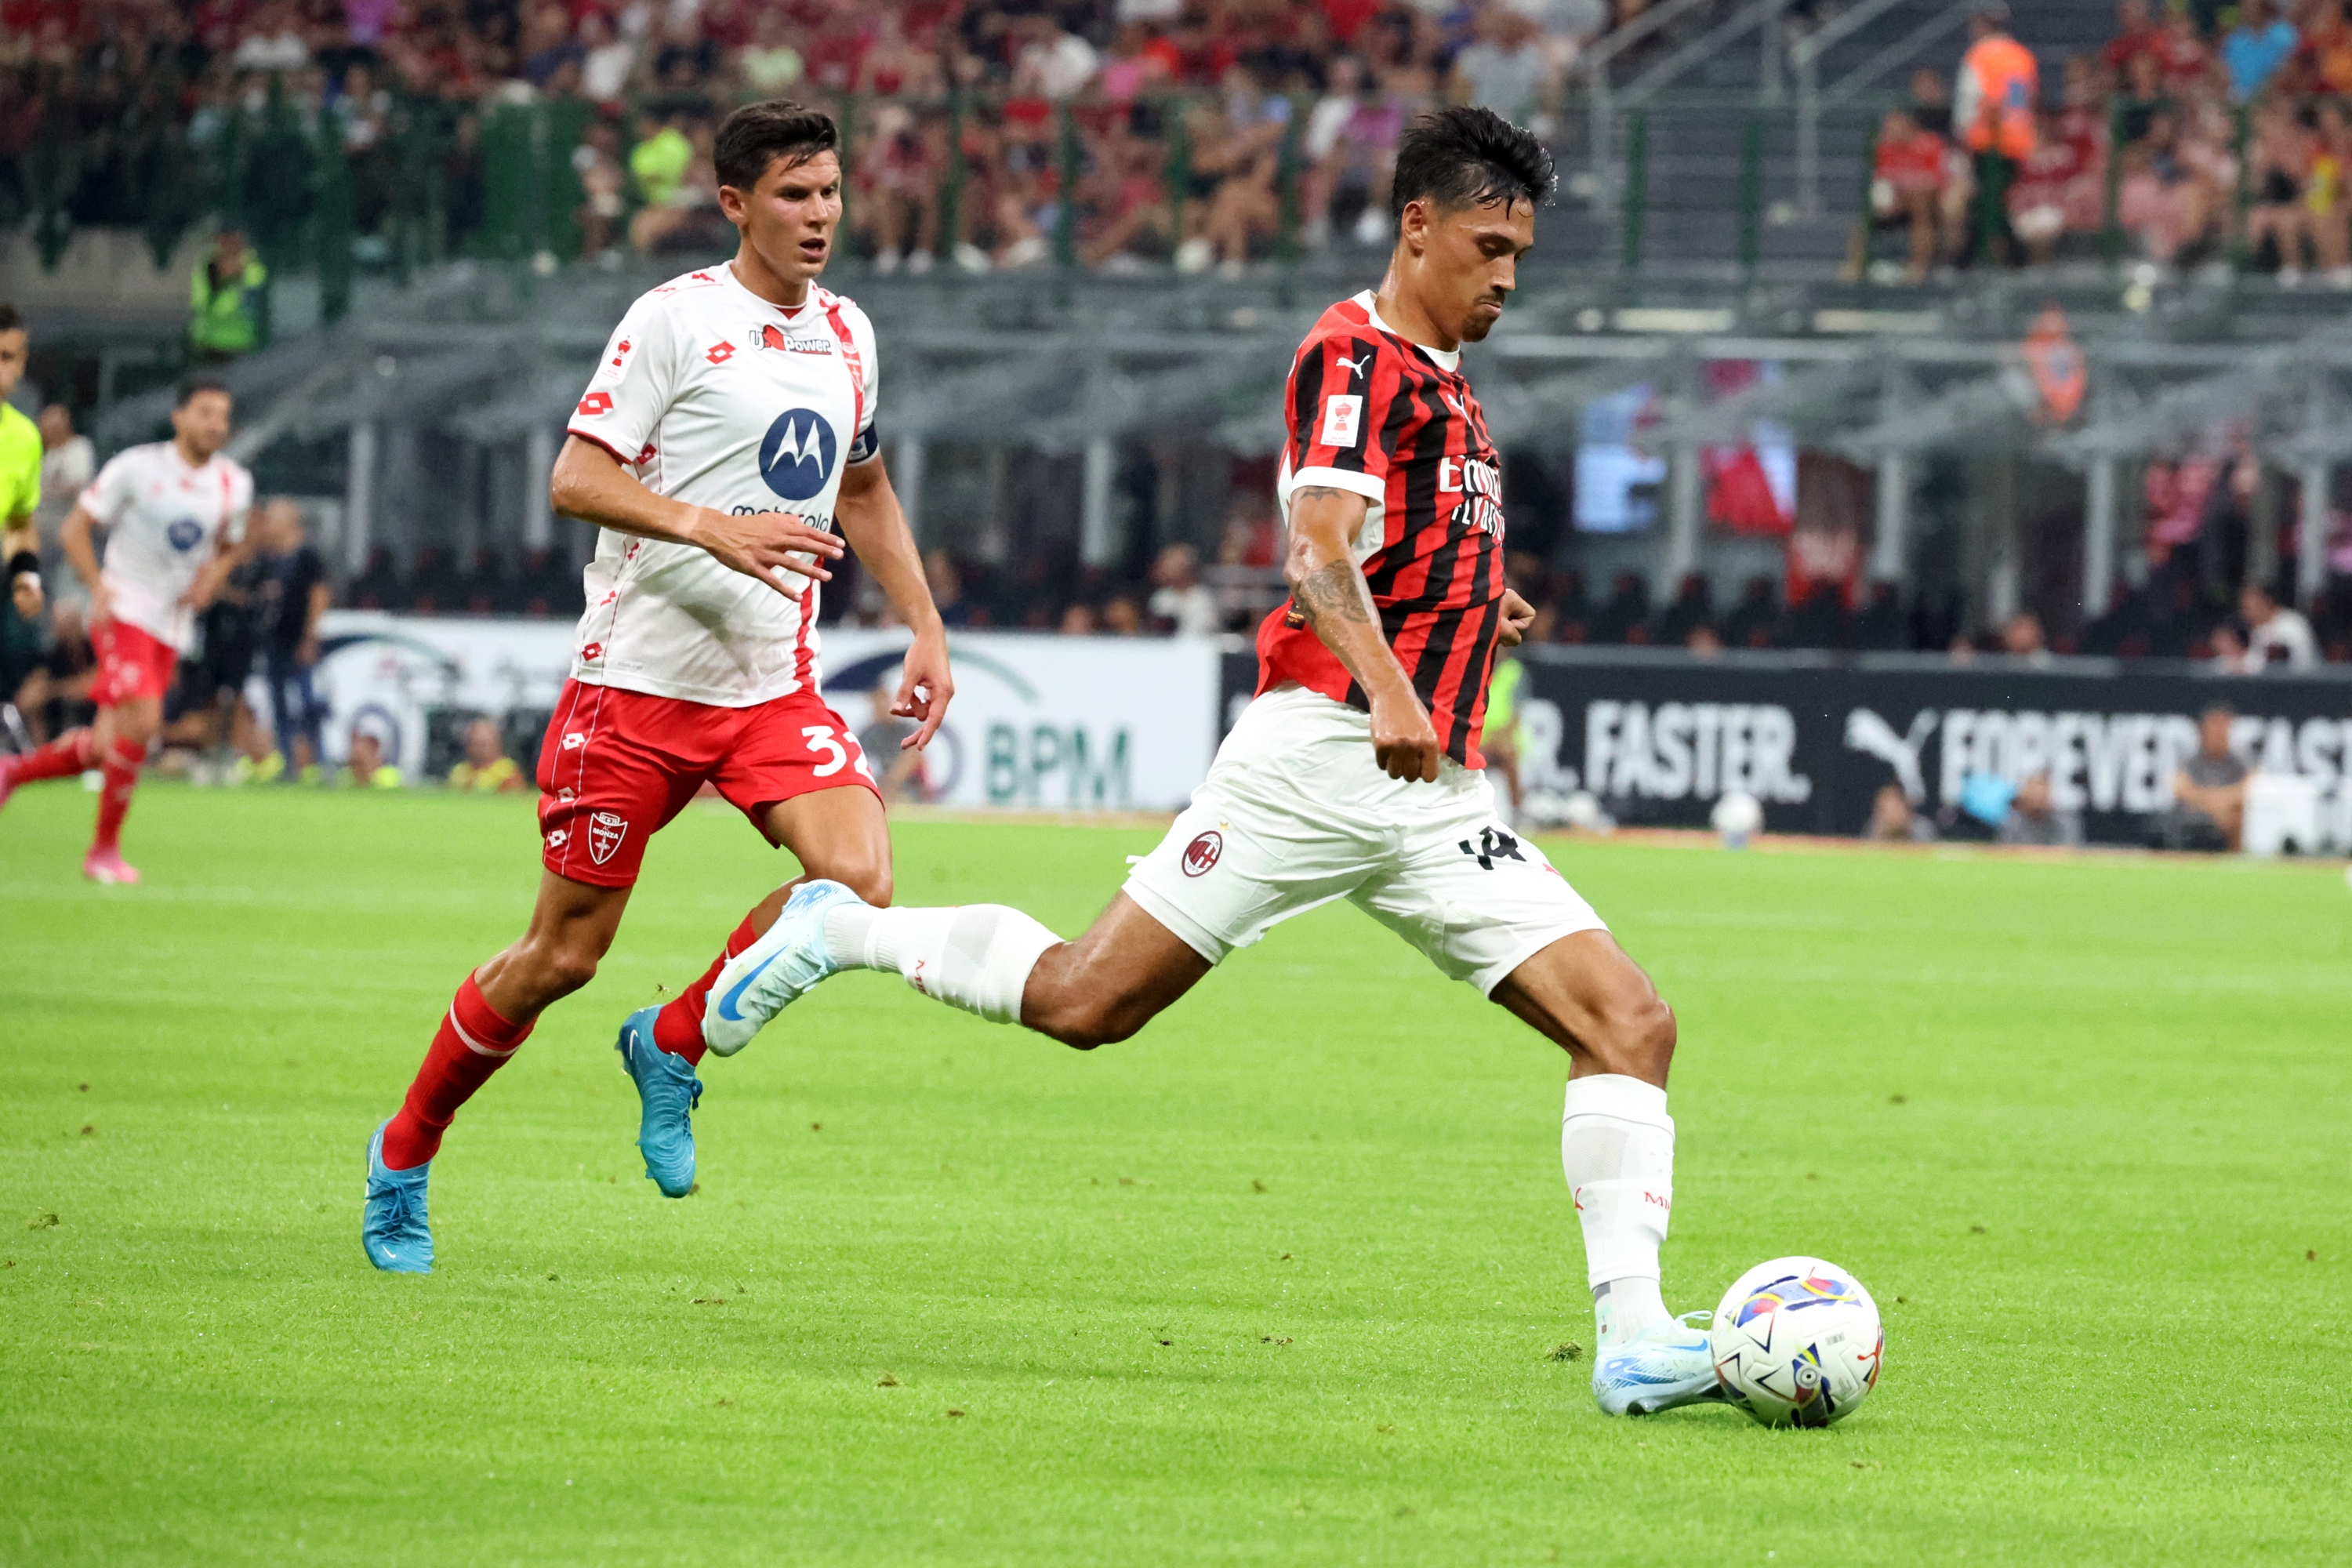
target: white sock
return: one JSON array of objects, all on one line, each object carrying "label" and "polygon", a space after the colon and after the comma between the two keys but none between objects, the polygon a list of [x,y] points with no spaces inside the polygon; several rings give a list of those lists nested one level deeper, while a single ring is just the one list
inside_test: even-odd
[{"label": "white sock", "polygon": [[1604,1349],[1625,1341],[1667,1315],[1660,1293],[1659,1249],[1667,1234],[1671,1208],[1674,1128],[1664,1089],[1629,1076],[1603,1074],[1570,1079],[1565,1096],[1562,1139],[1563,1171],[1577,1207],[1584,1238],[1599,1346]]},{"label": "white sock", "polygon": [[1025,983],[1042,954],[1063,940],[1032,918],[1007,906],[982,905],[940,908],[878,909],[845,902],[827,913],[825,934],[830,960],[838,966],[897,971],[918,991],[995,1023],[1019,1023]]}]

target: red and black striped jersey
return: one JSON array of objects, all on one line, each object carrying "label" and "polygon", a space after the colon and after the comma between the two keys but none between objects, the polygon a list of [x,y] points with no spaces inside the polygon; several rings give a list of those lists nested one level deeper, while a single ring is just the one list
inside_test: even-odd
[{"label": "red and black striped jersey", "polygon": [[[1481,409],[1457,366],[1459,356],[1415,345],[1381,323],[1370,291],[1328,308],[1307,337],[1294,360],[1286,397],[1286,445],[1276,489],[1286,521],[1296,489],[1327,486],[1363,495],[1370,504],[1352,547],[1381,617],[1384,635],[1428,710],[1447,754],[1468,767],[1485,765],[1476,747],[1502,616],[1505,529],[1497,461]],[[1309,626],[1292,624],[1287,604],[1276,609],[1259,629],[1260,693],[1290,680],[1360,710],[1370,700]]]}]

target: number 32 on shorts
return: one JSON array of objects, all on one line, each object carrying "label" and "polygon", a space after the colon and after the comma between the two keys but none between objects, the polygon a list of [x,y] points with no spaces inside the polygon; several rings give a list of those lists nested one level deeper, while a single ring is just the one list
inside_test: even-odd
[{"label": "number 32 on shorts", "polygon": [[[853,763],[852,754],[830,726],[814,725],[803,728],[802,732],[812,755],[829,756],[830,760],[812,770],[814,776],[821,778],[835,774]],[[866,758],[861,752],[854,757],[855,770],[870,781],[873,777]]]}]

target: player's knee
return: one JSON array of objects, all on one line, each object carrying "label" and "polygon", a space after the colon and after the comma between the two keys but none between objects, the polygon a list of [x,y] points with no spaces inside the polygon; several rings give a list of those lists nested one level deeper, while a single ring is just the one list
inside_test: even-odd
[{"label": "player's knee", "polygon": [[1024,1021],[1060,1043],[1081,1051],[1126,1041],[1139,1031],[1151,1016],[1149,1008],[1133,999],[1119,997],[1071,999],[1045,1008],[1042,1022],[1028,1017],[1030,1009],[1024,1008]]},{"label": "player's knee", "polygon": [[580,990],[595,977],[601,954],[586,944],[575,942],[548,942],[532,955],[535,961],[531,968],[540,984],[539,987],[551,1001]]},{"label": "player's knee", "polygon": [[1654,992],[1604,1014],[1604,1028],[1593,1052],[1603,1071],[1634,1077],[1654,1083],[1664,1083],[1677,1038],[1677,1022],[1670,1006]]},{"label": "player's knee", "polygon": [[887,908],[891,904],[894,889],[892,872],[888,861],[885,860],[858,868],[841,879],[865,903],[876,908]]}]

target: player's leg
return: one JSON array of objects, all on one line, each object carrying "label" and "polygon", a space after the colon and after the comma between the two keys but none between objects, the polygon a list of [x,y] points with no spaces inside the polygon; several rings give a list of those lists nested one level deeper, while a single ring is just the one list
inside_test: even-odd
[{"label": "player's leg", "polygon": [[92,845],[84,863],[84,876],[104,883],[136,883],[140,874],[121,859],[120,836],[151,743],[163,726],[163,697],[159,694],[132,696],[99,711],[93,737],[102,778]]},{"label": "player's leg", "polygon": [[1687,1329],[1666,1311],[1660,1290],[1659,1253],[1671,1211],[1674,1131],[1664,1089],[1675,1040],[1675,1021],[1645,973],[1623,952],[1600,919],[1536,847],[1494,824],[1490,785],[1472,775],[1457,787],[1451,810],[1440,797],[1423,803],[1430,818],[1385,876],[1364,883],[1353,900],[1424,952],[1443,972],[1469,983],[1569,1052],[1571,1071],[1563,1114],[1563,1168],[1580,1219],[1595,1310],[1595,1390],[1605,1410],[1616,1415],[1721,1395],[1703,1332]]},{"label": "player's leg", "polygon": [[686,1196],[694,1187],[697,1164],[690,1121],[702,1089],[695,1072],[708,1048],[703,1028],[712,986],[726,965],[771,930],[794,892],[807,883],[842,889],[870,904],[887,905],[891,895],[890,852],[887,821],[877,795],[862,784],[818,788],[749,811],[771,843],[792,851],[803,873],[768,895],[745,916],[705,972],[667,1004],[639,1009],[624,1022],[615,1046],[641,1096],[639,1144],[650,1177],[667,1196]]},{"label": "player's leg", "polygon": [[362,1240],[371,1260],[380,1270],[429,1272],[434,1250],[425,1203],[430,1164],[457,1113],[521,1047],[545,1007],[589,982],[612,942],[629,898],[629,887],[593,887],[544,869],[537,902],[525,936],[466,976],[446,1010],[399,1110],[372,1135]]},{"label": "player's leg", "polygon": [[1371,775],[1369,748],[1343,724],[1329,735],[1310,729],[1321,710],[1346,711],[1316,697],[1302,716],[1297,702],[1253,705],[1221,748],[1209,779],[1157,847],[1133,866],[1124,890],[1077,942],[1067,942],[1023,911],[1001,905],[871,910],[840,888],[813,882],[797,890],[767,934],[722,967],[704,1024],[707,1043],[723,1056],[740,1048],[776,1013],[840,968],[895,971],[919,992],[994,1022],[1017,1022],[1077,1049],[1124,1040],[1178,999],[1234,948],[1254,942],[1281,921],[1348,893],[1369,870],[1366,832],[1383,837],[1299,790],[1297,766],[1305,751],[1337,749],[1357,771]]},{"label": "player's leg", "polygon": [[0,804],[5,804],[16,786],[41,781],[77,776],[98,765],[100,755],[94,729],[85,726],[68,730],[24,754],[0,759]]},{"label": "player's leg", "polygon": [[994,1022],[1015,1022],[1067,1046],[1083,1050],[1127,1039],[1190,990],[1213,966],[1210,961],[1123,891],[1077,941],[1065,942],[1024,912],[999,904],[880,910],[841,900],[825,912],[823,941],[830,966],[897,972],[920,993]]},{"label": "player's leg", "polygon": [[762,830],[771,842],[793,853],[803,873],[772,891],[747,913],[706,972],[657,1012],[652,1025],[656,1048],[698,1065],[708,1048],[702,1033],[710,989],[724,966],[770,930],[793,891],[811,880],[842,884],[869,906],[887,907],[892,898],[891,852],[887,818],[878,796],[863,784],[818,789],[769,805],[761,815]]},{"label": "player's leg", "polygon": [[[454,1115],[521,1046],[543,1009],[588,983],[614,938],[640,868],[646,839],[672,818],[699,785],[709,760],[691,749],[697,731],[675,711],[695,706],[568,682],[543,741],[539,772],[542,876],[530,923],[521,939],[466,976],[446,1013],[400,1110],[372,1137],[363,1244],[378,1268],[422,1272],[430,1268],[432,1246],[424,1201],[431,1162]],[[666,749],[671,734],[681,750]]]},{"label": "player's leg", "polygon": [[1571,1066],[1563,1111],[1562,1163],[1583,1233],[1599,1345],[1604,1350],[1632,1340],[1668,1316],[1661,1293],[1659,1257],[1671,1213],[1674,1125],[1667,1112],[1665,1083],[1675,1039],[1675,1019],[1648,978],[1604,930],[1563,936],[1518,965],[1491,993],[1492,998],[1569,1052]]}]

